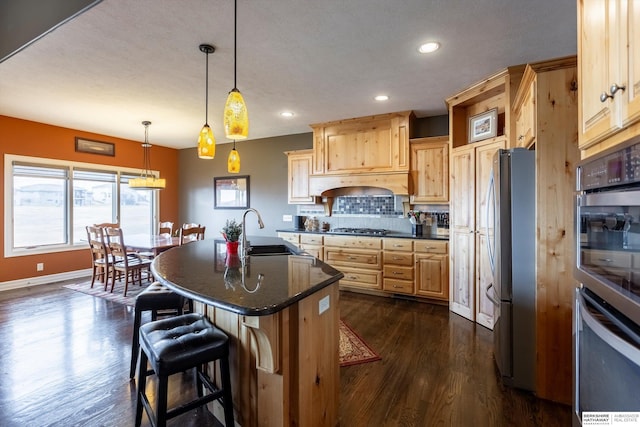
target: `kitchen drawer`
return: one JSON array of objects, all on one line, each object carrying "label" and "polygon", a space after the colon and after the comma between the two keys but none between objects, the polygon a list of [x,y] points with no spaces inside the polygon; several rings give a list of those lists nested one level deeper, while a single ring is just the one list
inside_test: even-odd
[{"label": "kitchen drawer", "polygon": [[409,252],[413,251],[413,241],[410,239],[402,239],[384,238],[383,241],[383,249],[390,251],[405,251]]},{"label": "kitchen drawer", "polygon": [[381,270],[382,266],[381,259],[381,255],[380,251],[373,251],[333,248],[324,246],[324,261],[333,266],[338,265],[344,265],[362,268],[368,268]]},{"label": "kitchen drawer", "polygon": [[395,293],[412,294],[414,293],[414,286],[413,281],[392,279],[388,278],[383,278],[383,290],[389,292]]},{"label": "kitchen drawer", "polygon": [[383,270],[383,274],[385,278],[413,280],[413,266],[409,267],[401,266],[393,266],[385,265]]},{"label": "kitchen drawer", "polygon": [[373,237],[345,236],[339,236],[333,235],[331,236],[324,236],[324,246],[333,246],[347,248],[378,249],[382,249],[382,239]]},{"label": "kitchen drawer", "polygon": [[299,240],[300,244],[317,245],[323,245],[323,237],[322,235],[310,234],[301,234]]},{"label": "kitchen drawer", "polygon": [[582,250],[583,264],[604,267],[615,267],[619,268],[630,269],[632,264],[631,259],[632,254],[628,252],[618,251],[587,250],[586,250]]},{"label": "kitchen drawer", "polygon": [[396,252],[384,251],[383,254],[383,261],[385,265],[394,265],[413,266],[413,253]]},{"label": "kitchen drawer", "polygon": [[429,253],[448,254],[448,241],[426,240],[414,240],[414,251],[422,253]]},{"label": "kitchen drawer", "polygon": [[298,233],[278,232],[278,237],[282,238],[282,239],[291,243],[295,245],[298,245],[300,236],[300,233],[299,233]]},{"label": "kitchen drawer", "polygon": [[340,284],[360,287],[370,289],[381,289],[382,285],[381,271],[364,270],[346,267],[344,268],[338,268],[344,275],[343,279],[340,280]]}]

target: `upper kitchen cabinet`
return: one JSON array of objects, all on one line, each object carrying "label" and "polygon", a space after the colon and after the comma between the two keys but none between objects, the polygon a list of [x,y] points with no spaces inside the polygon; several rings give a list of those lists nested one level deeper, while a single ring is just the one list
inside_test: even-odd
[{"label": "upper kitchen cabinet", "polygon": [[486,139],[482,142],[489,142],[489,140],[509,140],[510,130],[514,128],[515,121],[510,110],[513,97],[520,83],[525,66],[520,65],[509,67],[470,87],[462,92],[451,97],[446,100],[449,111],[449,132],[452,149],[465,146],[470,143],[469,123],[471,118],[479,114],[487,112],[493,109],[497,109],[495,137]]},{"label": "upper kitchen cabinet", "polygon": [[393,172],[409,172],[409,143],[411,122],[414,118],[414,114],[410,111],[406,111],[330,122],[311,125],[313,132],[314,165],[313,174],[322,174],[326,175],[337,174]]},{"label": "upper kitchen cabinet", "polygon": [[309,176],[311,172],[313,161],[313,150],[301,150],[285,152],[288,159],[288,204],[312,204],[317,202],[317,198],[310,194],[309,185]]},{"label": "upper kitchen cabinet", "polygon": [[640,99],[640,37],[634,30],[640,27],[640,6],[639,2],[620,0],[578,0],[578,44],[579,120],[580,125],[579,146],[583,153],[583,157],[587,157],[626,140],[640,133]]},{"label": "upper kitchen cabinet", "polygon": [[430,137],[411,139],[410,144],[410,170],[411,188],[410,203],[414,204],[427,203],[449,203],[449,136],[440,136],[438,137]]}]

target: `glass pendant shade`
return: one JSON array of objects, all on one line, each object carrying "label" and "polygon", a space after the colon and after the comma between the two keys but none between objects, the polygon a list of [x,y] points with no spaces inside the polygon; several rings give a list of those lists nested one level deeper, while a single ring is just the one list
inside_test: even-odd
[{"label": "glass pendant shade", "polygon": [[146,190],[153,190],[164,189],[166,186],[166,179],[158,178],[150,171],[150,150],[152,146],[148,141],[148,126],[152,123],[148,121],[143,121],[142,123],[145,127],[145,141],[142,145],[143,149],[143,166],[144,168],[139,177],[127,180],[129,187],[133,189]]},{"label": "glass pendant shade", "polygon": [[247,109],[242,95],[238,89],[234,88],[229,93],[224,110],[224,122],[225,136],[229,139],[237,140],[240,139],[246,139],[248,136],[248,132],[249,122]]},{"label": "glass pendant shade", "polygon": [[240,157],[238,152],[235,147],[235,142],[233,147],[229,154],[228,161],[228,172],[231,173],[239,173],[240,171]]},{"label": "glass pendant shade", "polygon": [[215,148],[216,142],[212,131],[208,124],[205,124],[201,130],[198,139],[198,157],[202,159],[213,159],[215,156]]}]

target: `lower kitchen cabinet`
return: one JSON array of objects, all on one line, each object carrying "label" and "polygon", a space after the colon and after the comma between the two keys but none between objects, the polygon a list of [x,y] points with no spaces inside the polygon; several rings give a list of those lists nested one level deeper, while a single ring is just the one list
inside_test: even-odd
[{"label": "lower kitchen cabinet", "polygon": [[449,261],[448,250],[448,242],[441,241],[421,240],[415,240],[414,245],[415,269],[415,295],[448,302],[449,294],[448,265]]},{"label": "lower kitchen cabinet", "polygon": [[385,238],[383,241],[383,290],[387,292],[414,295],[413,241],[409,239],[399,239]]},{"label": "lower kitchen cabinet", "polygon": [[378,238],[333,235],[324,237],[324,261],[330,265],[344,273],[344,277],[340,282],[341,287],[351,287],[369,290],[382,290],[382,240]]}]

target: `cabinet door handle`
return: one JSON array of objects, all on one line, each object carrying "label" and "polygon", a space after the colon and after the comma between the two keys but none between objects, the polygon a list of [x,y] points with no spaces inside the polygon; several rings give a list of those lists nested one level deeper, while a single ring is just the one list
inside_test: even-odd
[{"label": "cabinet door handle", "polygon": [[600,101],[603,102],[610,98],[613,99],[615,95],[618,91],[622,91],[623,93],[626,89],[626,86],[619,86],[618,84],[614,83],[613,83],[610,88],[610,94],[607,94],[605,90],[600,96]]}]

